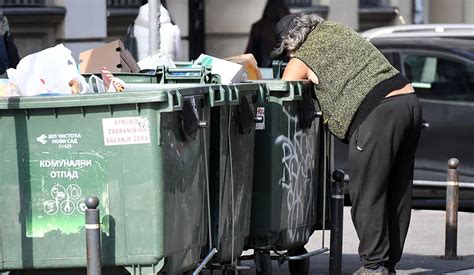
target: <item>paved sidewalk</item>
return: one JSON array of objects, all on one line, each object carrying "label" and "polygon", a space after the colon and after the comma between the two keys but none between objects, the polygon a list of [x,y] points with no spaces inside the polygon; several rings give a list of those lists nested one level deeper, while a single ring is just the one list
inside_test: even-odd
[{"label": "paved sidewalk", "polygon": [[[458,245],[457,254],[464,258],[461,260],[443,260],[438,257],[444,254],[444,249],[445,213],[442,211],[420,210],[412,210],[412,220],[407,238],[406,245],[402,259],[398,267],[398,274],[460,274],[467,275],[474,274],[474,213],[466,213],[460,212],[458,219]],[[358,240],[350,218],[350,208],[345,206],[344,215],[343,264],[343,274],[351,274],[360,267],[360,263],[357,253],[357,248]],[[327,274],[328,269],[329,253],[311,258],[310,274]],[[317,231],[312,237],[307,246],[308,251],[320,248],[322,247],[321,231]],[[285,275],[289,274],[287,263],[279,268],[277,263],[273,263],[273,274],[280,275]],[[251,270],[242,274],[255,274],[255,269],[252,261],[245,261],[242,264],[251,266]],[[327,232],[325,237],[326,247],[329,247],[329,232]]]}]

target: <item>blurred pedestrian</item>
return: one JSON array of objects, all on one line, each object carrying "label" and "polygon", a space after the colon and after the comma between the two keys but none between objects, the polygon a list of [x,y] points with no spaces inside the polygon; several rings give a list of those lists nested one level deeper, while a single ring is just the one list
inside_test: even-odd
[{"label": "blurred pedestrian", "polygon": [[421,108],[413,88],[407,79],[395,69],[375,47],[352,29],[339,23],[326,21],[314,13],[300,13],[283,17],[276,27],[278,46],[274,52],[275,56],[287,54],[291,57],[282,77],[287,80],[309,79],[315,84],[314,89],[323,113],[323,118],[332,133],[340,139],[349,143],[349,173],[350,181],[348,186],[352,207],[351,212],[353,223],[360,241],[358,250],[363,266],[354,274],[395,274],[395,267],[401,257],[410,221],[414,158],[421,129]]},{"label": "blurred pedestrian", "polygon": [[[179,28],[173,21],[166,7],[166,1],[161,1],[160,10],[160,50],[168,55],[172,60],[176,60],[180,57],[181,43],[181,33]],[[133,30],[133,34],[136,38],[137,54],[136,58],[138,61],[143,59],[149,55],[149,14],[148,3],[140,7],[138,16],[135,20]]]},{"label": "blurred pedestrian", "polygon": [[0,76],[6,76],[6,70],[9,68],[15,68],[19,62],[20,59],[16,45],[13,39],[13,35],[11,33],[10,28],[7,17],[0,14]]},{"label": "blurred pedestrian", "polygon": [[274,36],[274,30],[277,23],[281,18],[290,13],[286,0],[268,0],[267,2],[261,19],[254,23],[251,28],[250,35],[245,53],[253,53],[259,67],[271,67],[272,64],[271,53],[275,45]]}]

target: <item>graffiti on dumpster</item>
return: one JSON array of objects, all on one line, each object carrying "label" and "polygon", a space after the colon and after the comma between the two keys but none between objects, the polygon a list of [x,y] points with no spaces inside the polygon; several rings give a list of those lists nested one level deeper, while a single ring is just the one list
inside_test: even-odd
[{"label": "graffiti on dumpster", "polygon": [[311,174],[314,167],[314,152],[315,144],[313,127],[303,132],[298,126],[298,117],[291,115],[284,106],[283,113],[287,116],[288,130],[287,134],[278,136],[275,141],[275,145],[281,145],[283,152],[283,156],[282,160],[283,166],[282,176],[279,182],[287,192],[288,222],[289,233],[291,239],[297,238],[297,230],[293,231],[298,225],[305,224],[305,220],[310,214],[312,202],[312,184],[310,184],[313,175]]},{"label": "graffiti on dumpster", "polygon": [[[54,153],[42,152],[32,155],[28,162],[29,168],[25,171],[30,178],[29,196],[30,200],[27,204],[31,209],[31,214],[27,219],[27,237],[42,237],[47,233],[53,231],[59,231],[64,234],[78,233],[84,226],[84,215],[86,208],[84,201],[87,195],[97,195],[100,200],[101,217],[108,214],[108,204],[107,177],[104,158],[96,152],[68,152]],[[107,226],[105,226],[105,231],[107,235]]]}]

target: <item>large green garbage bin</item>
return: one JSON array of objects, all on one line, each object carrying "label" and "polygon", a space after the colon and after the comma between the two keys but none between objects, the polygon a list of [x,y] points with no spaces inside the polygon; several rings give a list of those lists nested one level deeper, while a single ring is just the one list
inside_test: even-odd
[{"label": "large green garbage bin", "polygon": [[255,119],[257,102],[262,100],[260,86],[256,84],[236,84],[221,86],[220,98],[224,98],[226,104],[217,108],[211,108],[211,134],[210,155],[211,159],[210,174],[211,198],[211,212],[213,245],[218,251],[211,261],[216,264],[228,264],[239,257],[244,249],[245,241],[248,237],[250,228],[251,196],[253,181],[253,165],[255,134]]},{"label": "large green garbage bin", "polygon": [[[157,271],[162,269],[171,274],[179,273],[194,268],[199,261],[203,249],[207,244],[206,171],[209,128],[199,129],[200,122],[209,119],[210,111],[205,89],[198,87],[171,92],[157,91],[145,92],[0,99],[0,143],[2,155],[0,194],[4,209],[1,213],[0,270],[41,269],[59,269],[85,266],[84,198],[88,195],[97,195],[100,200],[102,239],[102,261],[105,266],[123,266],[135,271],[147,269]],[[168,245],[171,238],[177,242]]]},{"label": "large green garbage bin", "polygon": [[[207,267],[229,268],[232,266],[232,260],[236,260],[242,253],[250,231],[250,223],[253,177],[253,166],[255,135],[256,104],[265,100],[263,96],[264,92],[260,84],[250,84],[215,85],[204,85],[208,90],[211,103],[210,144],[210,164],[209,168],[210,186],[211,228],[212,248],[217,248],[217,252],[212,258],[212,264]],[[162,87],[179,87],[184,84],[167,84]]]},{"label": "large green garbage bin", "polygon": [[[252,183],[255,134],[255,121],[256,103],[263,101],[263,91],[259,84],[233,84],[231,85],[208,85],[202,86],[208,91],[211,104],[210,135],[210,164],[209,168],[210,186],[211,228],[211,237],[210,248],[217,248],[217,252],[212,258],[212,265],[207,266],[211,267],[217,265],[221,268],[230,268],[231,262],[240,256],[245,246],[245,240],[249,237],[250,225]],[[187,87],[182,84],[168,84],[160,86],[165,88]],[[173,245],[174,240],[167,240],[167,244]]]},{"label": "large green garbage bin", "polygon": [[[253,152],[255,137],[255,121],[256,101],[263,101],[263,91],[260,84],[248,84],[214,85],[203,85],[204,89],[208,90],[211,104],[210,161],[209,171],[210,181],[210,198],[212,229],[212,248],[217,248],[217,252],[212,259],[212,263],[217,265],[228,264],[239,257],[244,249],[245,241],[249,237],[251,199],[253,167]],[[166,84],[155,86],[161,89],[174,89],[196,85],[205,81],[219,82],[218,76],[211,76],[208,67],[200,67],[203,72],[198,76],[186,73],[199,70],[186,68],[176,69],[158,68],[157,75],[164,75],[160,82],[166,79]],[[135,78],[136,74],[115,74],[127,83],[145,83],[143,74]],[[176,240],[167,238],[167,247],[174,246]],[[173,226],[167,228],[173,231]]]},{"label": "large green garbage bin", "polygon": [[317,172],[321,158],[319,137],[321,133],[320,121],[315,112],[319,110],[316,100],[313,95],[313,89],[309,82],[290,82],[279,80],[268,80],[255,83],[261,83],[269,98],[268,102],[258,104],[257,113],[264,118],[264,122],[257,125],[255,146],[254,181],[252,199],[251,228],[249,243],[249,247],[257,250],[272,251],[287,251],[300,254],[303,247],[308,241],[315,228],[317,212],[316,203],[316,190],[319,176]]}]

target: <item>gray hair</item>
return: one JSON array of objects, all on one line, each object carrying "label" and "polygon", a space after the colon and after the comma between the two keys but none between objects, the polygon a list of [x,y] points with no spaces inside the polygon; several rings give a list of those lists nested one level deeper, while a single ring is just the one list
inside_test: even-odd
[{"label": "gray hair", "polygon": [[293,51],[299,49],[302,44],[306,39],[308,34],[320,23],[324,22],[324,19],[315,13],[299,13],[294,19],[294,26],[289,29],[286,35],[283,36],[281,41],[277,46],[272,53],[272,56],[276,57],[281,56],[284,52],[289,51]]}]

